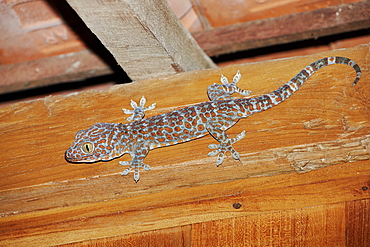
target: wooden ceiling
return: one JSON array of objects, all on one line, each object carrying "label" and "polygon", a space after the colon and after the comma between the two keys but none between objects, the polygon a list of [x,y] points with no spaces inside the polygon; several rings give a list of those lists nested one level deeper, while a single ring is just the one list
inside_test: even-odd
[{"label": "wooden ceiling", "polygon": [[3,77],[0,81],[0,93],[6,93],[114,73],[118,71],[123,77],[122,68],[131,80],[140,80],[192,70],[211,68],[217,66],[208,58],[236,52],[318,38],[335,34],[352,32],[356,30],[365,30],[370,27],[370,1],[339,0],[333,1],[294,0],[278,1],[259,0],[229,1],[194,0],[180,1],[168,0],[169,6],[166,1],[145,1],[139,6],[135,0],[115,1],[115,5],[99,1],[46,1],[42,0],[34,1],[15,0],[1,3],[0,28],[2,35],[0,39],[0,73]]}]

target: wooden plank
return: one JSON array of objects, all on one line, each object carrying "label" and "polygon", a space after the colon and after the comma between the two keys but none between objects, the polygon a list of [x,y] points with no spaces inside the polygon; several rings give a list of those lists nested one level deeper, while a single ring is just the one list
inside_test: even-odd
[{"label": "wooden plank", "polygon": [[[347,202],[346,203],[346,246],[370,246],[370,199],[365,200],[359,200]],[[361,188],[364,191],[368,191],[370,186],[370,182]]]},{"label": "wooden plank", "polygon": [[264,1],[248,0],[240,1],[236,0],[222,1],[198,0],[193,0],[194,7],[201,16],[203,21],[205,18],[209,24],[207,25],[214,27],[214,28],[229,25],[276,17],[306,12],[337,5],[358,2],[361,0],[335,0],[327,1],[305,0],[295,0],[273,1]]},{"label": "wooden plank", "polygon": [[83,50],[83,51],[38,59],[21,63],[5,65],[0,66],[0,73],[2,77],[0,85],[0,93],[11,92],[49,85],[58,83],[67,82],[74,80],[79,80],[96,76],[110,74],[114,71],[100,58],[95,54],[88,50]]},{"label": "wooden plank", "polygon": [[363,29],[370,28],[370,0],[355,3],[345,4],[297,14],[293,14],[272,18],[231,25],[193,33],[193,36],[204,51],[210,56],[263,47],[293,42],[301,40],[312,39],[316,39],[320,37]]},{"label": "wooden plank", "polygon": [[[87,239],[95,239],[119,236],[126,234],[153,230],[203,222],[292,209],[370,198],[370,193],[361,189],[368,182],[370,161],[365,161],[320,169],[303,175],[295,174],[288,174],[272,177],[264,177],[249,179],[243,179],[232,182],[167,191],[122,199],[71,206],[65,204],[59,208],[5,217],[0,219],[0,244],[5,245],[28,246],[39,246],[42,242],[45,246],[83,241]],[[241,208],[235,207],[235,203],[241,204]],[[106,194],[115,192],[106,189]]]},{"label": "wooden plank", "polygon": [[347,246],[345,240],[345,207],[343,202],[338,204],[319,206],[301,209],[282,211],[271,213],[245,216],[241,217],[222,220],[199,223],[193,225],[192,238],[193,247],[210,246],[310,246],[320,246],[324,247],[337,246]]},{"label": "wooden plank", "polygon": [[370,199],[364,199],[355,201],[297,209],[245,216],[214,221],[203,222],[185,226],[132,234],[111,238],[92,240],[77,243],[62,245],[65,246],[98,246],[102,245],[107,246],[219,246],[271,246],[275,245],[282,246],[360,246],[369,246],[369,227],[368,227],[370,211],[368,206]]},{"label": "wooden plank", "polygon": [[[63,181],[71,179],[71,173],[75,178],[84,177],[94,177],[99,174],[118,174],[123,168],[117,165],[117,160],[93,165],[67,164],[62,155],[71,143],[76,132],[98,122],[125,122],[126,116],[121,112],[121,107],[129,107],[130,99],[139,100],[142,95],[147,95],[149,105],[156,101],[158,108],[147,114],[151,116],[207,100],[206,91],[207,86],[218,81],[221,73],[230,77],[240,68],[243,76],[239,83],[240,87],[252,90],[255,96],[270,92],[283,84],[308,64],[322,57],[330,55],[339,55],[351,57],[363,67],[363,77],[356,87],[350,86],[355,76],[353,69],[344,65],[329,66],[316,74],[290,99],[277,107],[242,120],[228,132],[232,136],[246,129],[248,134],[244,142],[237,143],[236,147],[242,155],[243,164],[227,159],[225,165],[215,170],[209,169],[210,164],[212,168],[216,159],[206,156],[209,150],[207,145],[215,142],[210,136],[188,143],[151,151],[146,160],[154,169],[149,172],[142,172],[143,182],[147,186],[157,189],[160,181],[164,182],[172,177],[176,182],[188,184],[200,184],[225,181],[236,179],[235,173],[239,178],[269,174],[292,172],[314,157],[304,157],[304,152],[309,153],[315,151],[315,164],[331,165],[347,161],[345,156],[340,156],[340,160],[334,161],[330,158],[338,155],[335,150],[347,147],[351,155],[346,157],[351,161],[367,159],[366,152],[369,116],[366,107],[369,91],[369,75],[367,71],[368,45],[363,45],[352,49],[333,51],[305,57],[245,65],[231,66],[213,71],[191,72],[183,75],[117,86],[108,91],[98,92],[93,91],[62,97],[53,97],[17,104],[1,109],[2,118],[7,120],[1,122],[2,136],[4,143],[12,143],[15,134],[27,139],[23,142],[8,146],[4,155],[4,164],[12,164],[3,166],[1,184],[2,189],[10,189],[46,183],[54,180]],[[132,177],[126,178],[128,188],[134,189],[138,185],[131,185]],[[46,167],[52,167],[45,177],[39,175]],[[23,164],[31,164],[32,170],[23,171]],[[101,177],[102,186],[113,177]],[[189,176],[191,170],[199,176],[190,176],[191,181],[182,179]],[[54,150],[58,153],[51,159],[48,153]],[[16,162],[13,157],[20,157],[22,162]],[[84,181],[92,186],[97,186],[91,181]],[[52,126],[49,132],[44,131],[48,126]],[[212,180],[205,181],[203,175]],[[163,86],[166,91],[158,91]],[[356,111],[351,109],[354,103]],[[122,159],[129,159],[126,154]],[[171,168],[176,166],[176,173]],[[217,178],[213,178],[216,170]],[[14,169],[21,172],[13,173]],[[189,152],[195,156],[189,157]],[[333,152],[329,156],[326,152]],[[56,136],[59,142],[55,143]]]},{"label": "wooden plank", "polygon": [[[368,184],[369,168],[369,114],[368,110],[369,87],[368,56],[369,44],[356,47],[308,56],[246,65],[236,65],[214,70],[188,72],[168,77],[115,86],[104,92],[89,91],[81,93],[54,97],[16,104],[0,109],[0,130],[2,155],[0,162],[0,211],[3,216],[0,220],[0,244],[29,245],[33,243],[62,244],[100,238],[120,236],[126,234],[240,216],[369,198],[369,192],[360,188]],[[250,89],[257,95],[268,93],[280,86],[311,62],[329,55],[349,56],[363,68],[363,77],[356,87],[350,86],[355,76],[353,69],[343,65],[330,66],[317,73],[291,98],[277,107],[242,120],[228,132],[232,137],[246,128],[248,136],[234,146],[242,155],[242,162],[233,161],[229,156],[221,167],[215,167],[215,159],[205,156],[209,151],[207,146],[215,141],[210,136],[184,144],[152,150],[145,161],[152,166],[152,171],[141,173],[142,177],[139,183],[134,183],[131,174],[126,178],[119,175],[124,168],[118,165],[118,160],[93,164],[71,164],[65,161],[64,152],[71,143],[76,132],[98,122],[126,122],[120,108],[128,106],[130,99],[138,100],[145,94],[149,104],[156,102],[158,108],[147,114],[151,116],[207,100],[205,91],[207,86],[219,80],[219,73],[231,77],[239,69],[243,76],[239,84],[240,88]],[[306,166],[311,173],[296,174],[297,167],[303,171]],[[234,202],[243,205],[239,210],[233,207]],[[119,160],[128,160],[127,154]],[[167,90],[157,90],[163,87]]]},{"label": "wooden plank", "polygon": [[[168,111],[173,108],[207,100],[204,93],[200,93],[198,88],[202,82],[205,90],[208,84],[217,81],[219,72],[200,78],[199,73],[165,80],[168,91],[160,93],[156,91],[164,81],[149,81],[115,88],[110,91],[79,94],[64,98],[51,98],[16,105],[3,109],[2,114],[9,120],[2,123],[2,129],[7,130],[3,135],[4,139],[11,143],[14,134],[22,134],[24,130],[38,145],[47,146],[46,150],[55,150],[54,135],[64,141],[58,145],[59,154],[53,161],[44,153],[41,163],[34,163],[33,158],[41,159],[36,153],[41,152],[36,145],[28,145],[28,142],[19,143],[15,146],[6,148],[13,150],[4,155],[11,160],[12,155],[23,157],[22,163],[14,163],[12,169],[3,170],[2,189],[9,189],[51,182],[54,178],[49,175],[41,178],[38,174],[44,169],[42,164],[53,167],[55,177],[59,182],[70,179],[69,171],[76,172],[75,176],[93,177],[100,173],[117,173],[123,169],[114,161],[92,165],[68,165],[61,155],[70,144],[76,131],[98,122],[121,122],[124,118],[120,109],[122,105],[116,102],[128,102],[130,98],[139,99],[142,94],[151,96],[151,102],[157,102],[160,108],[151,114],[156,114]],[[332,81],[332,93],[328,92],[330,85],[318,82],[316,86],[313,79],[297,95],[278,107],[282,110],[264,112],[242,121],[230,130],[232,134],[240,133],[248,122],[248,141],[246,145],[239,145],[238,149],[242,154],[244,164],[249,166],[248,171],[234,162],[225,161],[234,168],[218,170],[218,179],[226,181],[235,177],[234,171],[240,171],[239,176],[259,176],[272,171],[277,173],[295,171],[294,167],[300,169],[308,160],[299,151],[311,153],[312,149],[316,149],[316,162],[309,164],[324,165],[324,162],[318,163],[324,157],[336,157],[338,153],[326,154],[326,152],[335,152],[344,146],[354,146],[355,150],[347,149],[353,155],[357,149],[358,160],[366,158],[366,153],[360,152],[366,148],[366,141],[368,116],[366,111],[361,108],[357,111],[345,112],[350,106],[342,96],[338,99],[338,82]],[[159,167],[150,172],[143,172],[142,176],[154,177],[153,182],[146,181],[148,187],[158,188],[157,179],[166,179],[172,176],[182,182],[188,183],[203,184],[205,179],[201,176],[192,176],[193,181],[184,181],[181,177],[186,177],[190,168],[212,178],[214,171],[203,165],[214,164],[214,158],[204,158],[208,151],[206,145],[214,141],[209,137],[192,142],[193,145],[184,144],[152,151],[147,158],[150,165]],[[266,85],[256,85],[250,84],[248,88],[261,93],[266,93],[283,84],[291,75],[281,78],[281,71],[290,71],[288,66],[303,67],[323,54],[313,58],[308,56],[304,62],[299,59],[265,63],[270,70],[266,75],[252,72],[261,71],[261,64],[250,65],[245,71],[253,82],[265,81]],[[363,78],[355,89],[342,85],[346,90],[346,96],[350,101],[369,93],[366,70]],[[354,75],[349,67],[346,73],[339,74],[340,65],[324,68],[328,71],[333,68],[338,77],[342,74],[349,85]],[[358,55],[353,59],[366,66],[366,45],[356,49]],[[47,126],[57,125],[62,129],[66,125],[67,131],[57,132],[58,128],[52,131],[53,135],[49,135],[42,130]],[[10,177],[4,174],[12,174],[13,169],[22,171],[23,163],[32,164],[32,171],[14,174]],[[324,108],[320,103],[319,95],[331,97],[333,101],[325,100],[331,110]],[[346,139],[342,129],[359,129],[350,138]],[[166,174],[166,164],[177,168],[177,172]],[[339,161],[328,161],[328,165],[346,161],[346,156],[342,156]],[[238,68],[228,67],[224,71],[231,75]],[[110,182],[110,176],[100,179],[102,185]],[[294,114],[293,106],[300,106],[300,114]],[[189,163],[188,153],[194,153],[194,161]],[[315,147],[306,144],[327,141]],[[96,186],[95,181],[85,182],[92,188]],[[22,131],[16,128],[19,121],[23,123]],[[290,145],[286,148],[287,134],[293,135],[288,140]],[[189,97],[178,97],[170,92],[176,92],[180,95],[186,95]],[[176,85],[179,80],[185,82],[183,86]],[[350,52],[346,53],[342,51],[338,54],[350,56]],[[126,186],[132,187],[130,177]],[[13,116],[13,112],[22,112],[22,114]],[[275,154],[265,151],[275,149]],[[285,166],[286,162],[296,166]],[[270,118],[276,119],[272,125]],[[319,151],[326,146],[324,153]],[[344,111],[347,117],[343,120]],[[88,119],[82,123],[80,119]],[[189,164],[184,167],[179,164]],[[277,64],[282,67],[279,71]],[[317,91],[313,96],[312,90]],[[77,188],[80,182],[76,181]],[[28,110],[23,110],[26,105]],[[49,193],[46,189],[43,193]],[[208,182],[216,181],[212,179]]]},{"label": "wooden plank", "polygon": [[63,247],[86,246],[100,246],[111,247],[120,246],[124,247],[135,246],[163,246],[186,247],[191,247],[191,226],[189,225],[187,226],[178,227],[172,228],[162,229],[146,232],[127,235],[123,235],[118,237],[110,238],[89,240],[81,242],[62,245]]},{"label": "wooden plank", "polygon": [[186,71],[197,70],[216,67],[212,61],[198,46],[190,34],[181,24],[165,0],[148,0],[142,1],[138,5],[136,0],[103,1],[93,0],[66,0],[76,11],[84,21],[87,26],[93,31],[109,51],[112,53],[116,60],[132,80],[139,80],[177,73]]}]

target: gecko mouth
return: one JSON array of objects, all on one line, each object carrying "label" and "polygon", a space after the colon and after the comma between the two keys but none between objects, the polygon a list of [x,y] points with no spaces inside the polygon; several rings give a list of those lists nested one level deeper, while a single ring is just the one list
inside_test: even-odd
[{"label": "gecko mouth", "polygon": [[65,157],[66,161],[73,163],[91,163],[95,162],[100,161],[100,159],[98,160],[91,155],[88,155],[74,154],[72,149],[70,148],[68,149],[67,149],[65,153]]},{"label": "gecko mouth", "polygon": [[65,155],[65,159],[69,162],[79,163],[84,162],[89,162],[89,161],[84,159],[81,155],[74,155],[72,150],[71,149],[67,149],[69,150],[66,150]]},{"label": "gecko mouth", "polygon": [[77,160],[71,153],[71,149],[67,149],[65,153],[65,159],[70,162],[76,162]]}]

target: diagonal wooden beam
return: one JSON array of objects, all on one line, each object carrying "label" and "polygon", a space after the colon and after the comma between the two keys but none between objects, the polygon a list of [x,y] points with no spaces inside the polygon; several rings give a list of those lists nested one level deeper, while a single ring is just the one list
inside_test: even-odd
[{"label": "diagonal wooden beam", "polygon": [[112,54],[121,66],[132,80],[139,80],[154,77],[172,74],[179,72],[212,68],[217,67],[197,44],[191,35],[181,24],[165,0],[125,0],[109,1],[87,0],[66,0],[76,11],[86,24]]}]

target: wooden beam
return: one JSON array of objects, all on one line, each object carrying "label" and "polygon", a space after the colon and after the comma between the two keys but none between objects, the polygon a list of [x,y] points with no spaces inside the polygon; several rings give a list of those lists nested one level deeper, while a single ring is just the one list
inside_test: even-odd
[{"label": "wooden beam", "polygon": [[199,47],[190,34],[181,24],[165,0],[147,0],[139,2],[136,0],[100,1],[96,0],[66,0],[80,16],[88,27],[92,30],[110,52],[132,80],[139,80],[182,72],[216,67],[212,61]]},{"label": "wooden beam", "polygon": [[[276,176],[272,179],[268,177],[249,179],[243,179],[225,183],[166,191],[131,197],[127,193],[124,198],[72,206],[66,201],[59,201],[61,207],[30,213],[22,213],[16,212],[16,215],[0,218],[0,244],[4,246],[40,246],[40,242],[46,246],[51,246],[88,240],[115,237],[135,233],[192,224],[253,215],[325,205],[350,201],[370,199],[370,190],[362,190],[363,185],[368,185],[369,170],[370,161],[349,164],[340,165],[336,168],[327,168],[303,175],[293,174]],[[106,184],[105,193],[118,196],[119,191],[109,189],[110,184]],[[81,197],[78,191],[72,191],[76,197]],[[357,231],[366,228],[366,224],[362,224],[362,228],[357,227]],[[64,184],[66,190],[72,189],[68,184]],[[367,238],[360,233],[359,238]],[[28,200],[35,195],[30,194]],[[39,197],[35,199],[43,199]],[[318,233],[322,237],[326,237]]]},{"label": "wooden beam", "polygon": [[198,32],[192,34],[200,46],[209,56],[224,54],[244,50],[252,49],[310,39],[316,39],[320,37],[341,33],[370,28],[370,0],[349,4],[345,4],[302,13],[294,14],[231,25]]},{"label": "wooden beam", "polygon": [[[213,70],[193,71],[171,76],[115,86],[105,91],[89,91],[19,103],[0,109],[0,135],[1,139],[0,180],[0,245],[14,246],[55,245],[178,226],[242,216],[328,204],[339,203],[370,198],[369,188],[369,110],[370,76],[368,66],[370,45],[362,45],[349,49],[337,50],[309,56],[251,64],[230,66]],[[208,145],[216,142],[211,136],[178,145],[152,150],[144,161],[152,167],[152,171],[142,171],[140,183],[135,183],[131,173],[127,176],[120,176],[124,168],[117,162],[131,159],[129,155],[110,161],[91,164],[71,164],[64,159],[64,152],[72,142],[76,132],[99,122],[127,122],[120,108],[129,106],[130,99],[138,100],[145,94],[149,104],[156,102],[158,107],[147,115],[152,116],[207,100],[206,86],[219,81],[221,73],[230,78],[240,69],[243,77],[239,83],[240,88],[252,90],[257,95],[268,93],[282,85],[308,64],[320,58],[333,55],[350,57],[363,68],[363,76],[356,87],[350,87],[356,74],[351,67],[343,65],[328,66],[317,73],[297,92],[285,102],[269,110],[240,121],[228,132],[232,137],[246,129],[247,137],[234,145],[241,155],[241,161],[236,161],[227,156],[223,165],[216,167],[214,157],[208,157]],[[242,208],[234,207],[234,203],[242,204]]]},{"label": "wooden beam", "polygon": [[88,50],[82,50],[82,51],[65,54],[19,63],[0,66],[0,73],[2,76],[0,86],[0,93],[12,92],[16,91],[25,90],[38,87],[65,82],[70,82],[76,80],[81,80],[87,78],[101,75],[112,74],[113,70],[99,57],[95,54]]}]

